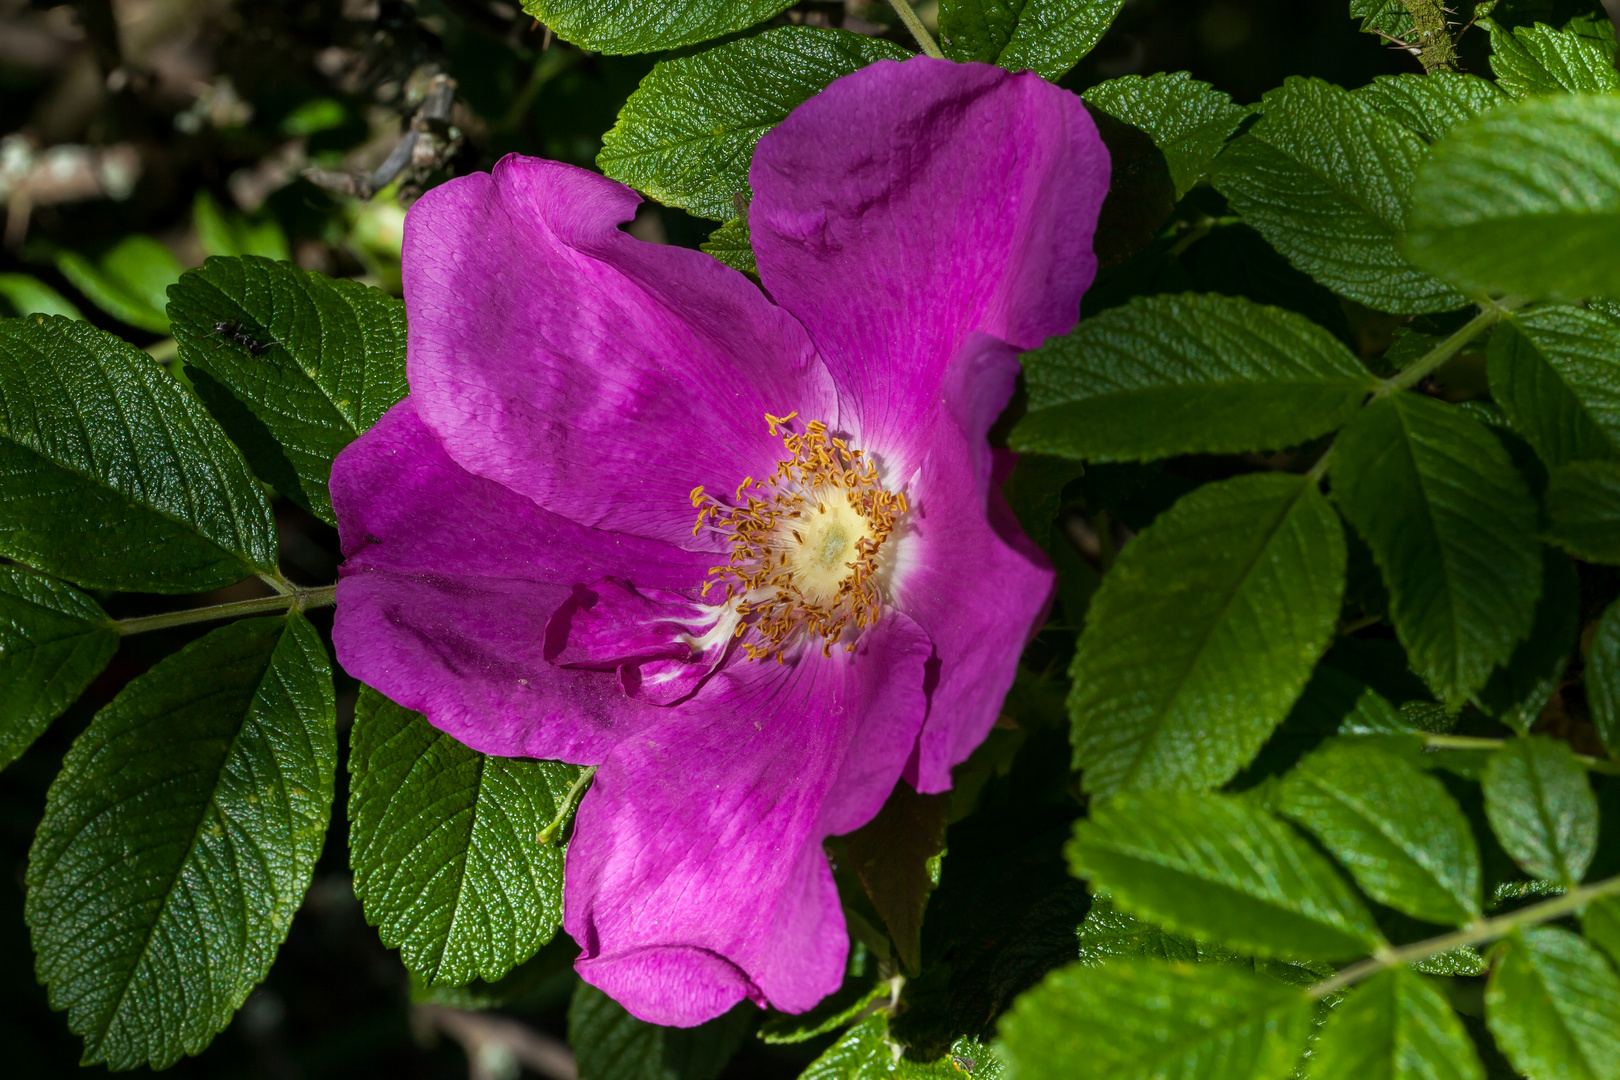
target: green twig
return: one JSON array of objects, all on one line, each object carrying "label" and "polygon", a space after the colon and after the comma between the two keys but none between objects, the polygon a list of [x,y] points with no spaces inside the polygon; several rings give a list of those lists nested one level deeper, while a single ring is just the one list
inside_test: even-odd
[{"label": "green twig", "polygon": [[944,59],[944,55],[907,0],[889,0],[892,6],[903,23],[915,39],[924,55],[938,59]]},{"label": "green twig", "polygon": [[1410,388],[1437,369],[1475,338],[1526,301],[1519,298],[1505,298],[1499,301],[1482,301],[1480,313],[1407,368],[1384,381],[1374,396],[1383,396],[1398,390]]},{"label": "green twig", "polygon": [[[1480,750],[1493,751],[1502,747],[1508,740],[1485,737],[1460,736],[1430,733],[1423,733],[1425,746],[1439,749]],[[1620,762],[1613,761],[1588,755],[1576,754],[1577,759],[1590,771],[1611,775],[1620,775]]]},{"label": "green twig", "polygon": [[1561,896],[1491,919],[1480,919],[1465,929],[1404,946],[1384,949],[1379,954],[1345,968],[1333,976],[1310,987],[1307,993],[1314,999],[1322,999],[1390,967],[1426,959],[1463,946],[1486,944],[1505,936],[1516,929],[1538,925],[1578,911],[1594,900],[1606,896],[1620,894],[1620,875],[1586,886],[1578,887]]},{"label": "green twig", "polygon": [[304,589],[296,589],[290,593],[256,599],[189,609],[156,615],[117,620],[113,624],[121,636],[164,629],[188,624],[234,618],[241,616],[292,610],[303,610],[332,605],[335,601],[335,585]]},{"label": "green twig", "polygon": [[571,818],[586,788],[592,779],[599,766],[590,766],[582,770],[565,796],[553,820],[538,834],[537,841],[542,846],[548,846],[556,835]]}]

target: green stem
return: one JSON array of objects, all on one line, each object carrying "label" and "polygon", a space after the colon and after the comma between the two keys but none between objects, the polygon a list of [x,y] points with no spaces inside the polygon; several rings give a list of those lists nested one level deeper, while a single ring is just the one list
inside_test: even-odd
[{"label": "green stem", "polygon": [[250,600],[215,605],[155,615],[118,620],[113,624],[121,636],[164,629],[176,626],[293,609],[301,611],[335,604],[335,585],[304,589],[297,589],[290,593]]},{"label": "green stem", "polygon": [[538,843],[542,846],[548,846],[554,837],[572,816],[579,801],[583,796],[584,790],[590,782],[599,766],[592,766],[583,769],[567,793],[552,822],[545,827],[537,837]]},{"label": "green stem", "polygon": [[1401,964],[1423,960],[1462,946],[1486,944],[1505,936],[1516,929],[1538,925],[1580,910],[1592,901],[1605,896],[1620,894],[1620,875],[1586,886],[1578,887],[1561,896],[1491,919],[1481,919],[1462,930],[1401,947],[1385,949],[1380,954],[1345,968],[1332,977],[1313,985],[1307,992],[1312,998],[1322,999],[1383,970]]},{"label": "green stem", "polygon": [[1427,75],[1439,71],[1452,72],[1457,70],[1457,57],[1443,0],[1404,0],[1404,5],[1413,20],[1414,28],[1411,44],[1419,50],[1418,57]]},{"label": "green stem", "polygon": [[[1423,738],[1426,746],[1439,749],[1486,750],[1494,751],[1506,744],[1507,740],[1485,737],[1459,736],[1440,734],[1424,733]],[[1588,755],[1576,754],[1577,758],[1590,771],[1611,775],[1620,775],[1620,763]]]},{"label": "green stem", "polygon": [[1500,301],[1482,301],[1480,313],[1409,367],[1384,381],[1374,396],[1383,396],[1398,390],[1410,388],[1437,369],[1481,333],[1492,326],[1504,316],[1523,304],[1524,300],[1517,298],[1506,298]]},{"label": "green stem", "polygon": [[1326,473],[1333,453],[1333,446],[1331,442],[1304,476],[1307,480],[1313,482],[1319,482]]},{"label": "green stem", "polygon": [[905,26],[915,39],[924,55],[937,59],[944,59],[944,55],[907,0],[889,0],[892,6]]}]

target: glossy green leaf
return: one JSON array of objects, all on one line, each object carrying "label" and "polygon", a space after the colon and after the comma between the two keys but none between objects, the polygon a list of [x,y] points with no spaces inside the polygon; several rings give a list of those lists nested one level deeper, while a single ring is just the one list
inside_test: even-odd
[{"label": "glossy green leaf", "polygon": [[839,30],[788,26],[718,45],[705,51],[660,62],[629,97],[613,129],[605,135],[597,163],[604,173],[664,203],[719,222],[737,217],[735,196],[749,194],[748,172],[755,143],[797,106],[834,80],[880,59],[906,59],[910,54],[896,44]]},{"label": "glossy green leaf", "polygon": [[[170,292],[169,310],[182,361],[208,375],[208,381],[194,378],[200,396],[249,453],[258,475],[327,521],[335,524],[328,488],[332,460],[346,445],[376,422],[388,408],[405,396],[405,307],[401,301],[356,282],[335,279],[256,256],[209,259],[203,268],[187,272]],[[274,443],[256,453],[248,427],[266,430]],[[245,408],[257,425],[240,416]]]},{"label": "glossy green leaf", "polygon": [[959,61],[992,63],[1013,71],[1032,70],[1053,82],[1067,72],[1096,45],[1122,6],[1124,0],[942,0],[939,9],[939,43],[948,58]]},{"label": "glossy green leaf", "polygon": [[97,602],[67,585],[14,566],[0,566],[0,769],[20,757],[53,720],[71,705],[108,663],[118,648],[119,634]]},{"label": "glossy green leaf", "polygon": [[1577,34],[1539,23],[1528,27],[1504,28],[1490,18],[1479,20],[1489,33],[1492,53],[1490,63],[1498,85],[1516,98],[1538,95],[1591,92],[1620,93],[1620,74],[1616,71],[1613,52]]},{"label": "glossy green leaf", "polygon": [[1468,1033],[1445,999],[1419,975],[1401,966],[1376,974],[1357,987],[1330,1014],[1315,1043],[1306,1074],[1309,1080],[1484,1080],[1485,1074]]},{"label": "glossy green leaf", "polygon": [[1101,968],[1075,965],[1052,972],[1038,988],[1021,997],[1000,1023],[1001,1044],[1008,1059],[1009,1076],[1022,1080],[1122,1080],[1129,1077],[1199,1080],[1283,1080],[1293,1075],[1310,1031],[1314,1003],[1299,989],[1233,966],[1172,964],[1150,961],[1118,961]]},{"label": "glossy green leaf", "polygon": [[1496,438],[1475,420],[1431,398],[1401,391],[1370,403],[1341,434],[1336,444],[1331,472],[1337,504],[1371,549],[1389,591],[1394,625],[1414,668],[1440,697],[1456,708],[1478,691],[1530,630],[1542,581],[1541,548],[1535,536],[1539,514],[1527,485]]},{"label": "glossy green leaf", "polygon": [[57,268],[69,282],[99,308],[129,325],[155,333],[169,333],[169,322],[165,313],[166,288],[180,278],[182,267],[167,247],[149,236],[137,234],[126,237],[97,262],[70,251],[57,256]]},{"label": "glossy green leaf", "polygon": [[1311,480],[1294,474],[1251,474],[1207,485],[1183,498],[1126,547],[1093,599],[1070,671],[1074,683],[1069,699],[1076,764],[1087,792],[1101,796],[1124,789],[1209,787],[1228,780],[1251,759],[1294,703],[1333,636],[1343,591],[1345,556],[1342,528]]},{"label": "glossy green leaf", "polygon": [[1337,338],[1303,316],[1236,297],[1184,294],[1140,297],[1081,322],[1069,335],[1053,339],[1024,357],[1030,409],[1010,437],[1015,449],[1097,461],[1144,460],[1195,452],[1228,453],[1291,446],[1337,428],[1351,418],[1378,381]]},{"label": "glossy green leaf", "polygon": [[458,985],[479,978],[493,983],[553,937],[562,917],[563,849],[539,843],[540,833],[554,819],[580,769],[573,765],[486,756],[470,749],[368,687],[363,689],[351,735],[350,860],[367,921],[378,928],[385,945],[399,949],[406,966],[431,985]]},{"label": "glossy green leaf", "polygon": [[239,453],[198,401],[176,384],[149,355],[86,323],[55,316],[0,321],[0,554],[90,587],[161,592],[190,592],[220,587],[275,567],[275,535],[268,503]]},{"label": "glossy green leaf", "polygon": [[1436,923],[1463,925],[1481,914],[1480,862],[1477,847],[1466,817],[1442,783],[1406,759],[1373,746],[1345,740],[1331,740],[1309,755],[1286,777],[1271,799],[1272,808],[1304,826],[1349,870],[1362,890],[1374,899],[1414,917]]},{"label": "glossy green leaf", "polygon": [[266,974],[308,886],[325,834],[333,794],[335,699],[326,650],[309,622],[297,614],[227,624],[165,659],[126,687],[75,742],[51,790],[30,857],[26,914],[32,931],[38,978],[48,986],[52,1007],[68,1011],[68,1027],[85,1038],[84,1063],[127,1069],[145,1063],[161,1069],[204,1048]]},{"label": "glossy green leaf", "polygon": [[969,1037],[957,1038],[944,1056],[935,1061],[918,1061],[902,1054],[906,1048],[889,1035],[889,1013],[879,1010],[850,1028],[800,1075],[800,1080],[1003,1080],[1007,1073],[997,1052]]},{"label": "glossy green leaf", "polygon": [[1579,634],[1581,596],[1579,577],[1571,560],[1559,552],[1548,550],[1543,554],[1543,585],[1530,634],[1517,645],[1507,663],[1497,669],[1475,699],[1481,711],[1522,733],[1528,731],[1560,686]]},{"label": "glossy green leaf", "polygon": [[580,1080],[714,1080],[753,1028],[760,1010],[747,1000],[727,1013],[696,1028],[662,1027],[639,1020],[597,988],[580,981],[574,993],[568,1014],[568,1043],[575,1053]]},{"label": "glossy green leaf", "polygon": [[1260,808],[1236,797],[1160,791],[1124,793],[1091,805],[1091,817],[1078,823],[1068,853],[1075,873],[1108,890],[1116,907],[1173,931],[1254,955],[1303,960],[1341,960],[1362,956],[1380,943],[1379,933],[1370,915],[1329,862],[1296,832]]},{"label": "glossy green leaf", "polygon": [[1620,601],[1610,605],[1601,618],[1591,640],[1586,659],[1585,688],[1593,724],[1611,756],[1620,755]]},{"label": "glossy green leaf", "polygon": [[794,0],[660,0],[651,4],[634,0],[523,0],[523,9],[564,40],[596,52],[619,54],[655,52],[686,46],[745,29],[770,18],[792,6]]},{"label": "glossy green leaf", "polygon": [[1547,539],[1582,560],[1620,566],[1620,461],[1580,461],[1552,470],[1544,496]]},{"label": "glossy green leaf", "polygon": [[1426,75],[1410,73],[1379,76],[1353,93],[1381,114],[1399,123],[1430,143],[1439,139],[1453,128],[1511,100],[1495,84],[1472,74],[1437,71]]},{"label": "glossy green leaf", "polygon": [[83,319],[82,314],[75,305],[56,290],[33,276],[24,274],[8,273],[0,275],[0,294],[12,309],[12,314],[23,316],[31,314],[58,315],[73,319]]},{"label": "glossy green leaf", "polygon": [[1178,199],[1194,187],[1206,174],[1210,164],[1251,109],[1235,104],[1227,94],[1183,72],[1146,75],[1128,75],[1102,82],[1086,90],[1082,96],[1087,103],[1145,131],[1166,158]]},{"label": "glossy green leaf", "polygon": [[1415,263],[1469,294],[1506,293],[1556,300],[1577,300],[1590,295],[1620,294],[1620,96],[1578,95],[1535,99],[1499,109],[1458,128],[1433,148],[1413,187],[1406,251]]},{"label": "glossy green leaf", "polygon": [[1447,311],[1465,305],[1465,296],[1408,264],[1396,246],[1412,205],[1411,184],[1426,151],[1421,138],[1341,87],[1318,80],[1290,77],[1283,86],[1264,95],[1261,121],[1229,146],[1214,163],[1211,179],[1237,213],[1301,270],[1334,291],[1376,309],[1401,314]]},{"label": "glossy green leaf", "polygon": [[700,246],[702,250],[733,269],[758,276],[758,269],[751,243],[751,231],[745,218],[733,218],[714,230]]},{"label": "glossy green leaf", "polygon": [[1117,910],[1109,898],[1095,897],[1084,921],[1078,929],[1080,964],[1097,967],[1119,959],[1136,957],[1174,961],[1198,961],[1201,951],[1197,942],[1168,932],[1159,927]]},{"label": "glossy green leaf", "polygon": [[1488,349],[1488,372],[1491,392],[1515,430],[1533,446],[1544,463],[1550,467],[1577,460],[1620,457],[1620,325],[1597,311],[1553,304],[1504,319],[1493,334]]},{"label": "glossy green leaf", "polygon": [[1501,845],[1525,871],[1538,878],[1569,888],[1581,882],[1596,851],[1599,827],[1598,806],[1585,769],[1568,744],[1539,734],[1511,740],[1492,756],[1482,779],[1486,814]]},{"label": "glossy green leaf", "polygon": [[1503,1054],[1527,1080],[1611,1080],[1620,1075],[1620,978],[1598,950],[1567,929],[1545,926],[1522,931],[1502,942],[1486,991],[1486,1015],[1489,1028]]}]

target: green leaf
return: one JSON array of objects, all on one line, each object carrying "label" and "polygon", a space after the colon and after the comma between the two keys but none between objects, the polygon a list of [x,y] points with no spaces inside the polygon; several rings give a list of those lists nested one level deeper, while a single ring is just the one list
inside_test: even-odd
[{"label": "green leaf", "polygon": [[1530,634],[1518,644],[1508,662],[1495,671],[1476,699],[1482,711],[1524,735],[1559,688],[1579,634],[1580,582],[1572,561],[1560,553],[1548,550],[1543,555],[1544,575],[1542,590]]},{"label": "green leaf", "polygon": [[98,603],[69,586],[14,566],[0,566],[0,769],[19,758],[55,718],[70,706],[109,662],[118,648],[119,634]]},{"label": "green leaf", "polygon": [[1332,739],[1304,759],[1284,780],[1270,801],[1273,808],[1307,828],[1352,875],[1367,895],[1404,913],[1433,923],[1462,925],[1481,915],[1480,858],[1468,821],[1444,785],[1407,760],[1372,746]]},{"label": "green leaf", "polygon": [[276,546],[270,507],[239,453],[198,401],[176,384],[149,355],[86,323],[55,316],[0,321],[0,554],[89,587],[160,592],[191,592],[221,587],[258,572],[274,571]]},{"label": "green leaf", "polygon": [[1409,188],[1426,151],[1423,140],[1361,98],[1322,80],[1289,77],[1282,88],[1264,94],[1261,121],[1217,157],[1210,179],[1239,214],[1297,267],[1332,290],[1381,311],[1404,314],[1445,311],[1464,306],[1465,296],[1408,264],[1396,246],[1413,203]]},{"label": "green leaf", "polygon": [[1108,80],[1086,90],[1082,96],[1086,102],[1148,133],[1165,158],[1179,199],[1203,179],[1212,161],[1251,109],[1234,103],[1226,93],[1192,77],[1187,71],[1146,76],[1130,75]]},{"label": "green leaf", "polygon": [[1485,1074],[1467,1032],[1444,998],[1419,975],[1401,966],[1375,974],[1356,989],[1331,1012],[1317,1039],[1306,1074],[1310,1080],[1484,1080]]},{"label": "green leaf", "polygon": [[1170,964],[1150,961],[1121,961],[1102,968],[1075,965],[1052,972],[1038,988],[1022,997],[1000,1023],[1001,1042],[1009,1063],[1009,1077],[1025,1080],[1117,1080],[1128,1077],[1210,1080],[1285,1080],[1293,1075],[1311,1029],[1314,1004],[1300,989],[1231,966]]},{"label": "green leaf", "polygon": [[1586,659],[1585,688],[1593,723],[1604,745],[1612,756],[1620,755],[1620,602],[1615,602],[1605,611],[1592,637]]},{"label": "green leaf", "polygon": [[544,24],[560,38],[589,50],[610,54],[626,54],[655,52],[687,46],[744,29],[771,18],[793,5],[794,0],[660,0],[652,5],[634,0],[523,0],[523,10]]},{"label": "green leaf", "polygon": [[729,1012],[696,1028],[663,1027],[638,1020],[596,987],[580,981],[575,991],[568,1014],[568,1042],[575,1052],[580,1080],[714,1080],[752,1030],[760,1009],[745,1000]]},{"label": "green leaf", "polygon": [[847,977],[843,987],[806,1012],[797,1014],[775,1014],[761,1025],[758,1036],[765,1043],[775,1045],[802,1043],[846,1028],[878,1007],[878,1003],[892,995],[894,985],[888,980],[871,982],[874,972],[861,979]]},{"label": "green leaf", "polygon": [[1610,894],[1593,901],[1581,916],[1581,928],[1586,937],[1605,952],[1615,964],[1620,965],[1620,898]]},{"label": "green leaf", "polygon": [[367,687],[362,690],[351,735],[350,856],[355,888],[369,924],[379,927],[385,946],[399,949],[405,965],[431,985],[460,985],[477,977],[493,983],[553,938],[562,916],[563,850],[539,843],[540,832],[553,820],[579,770],[576,765],[484,756],[432,727],[426,720]]},{"label": "green leaf", "polygon": [[1460,127],[1435,146],[1414,184],[1406,250],[1413,262],[1468,293],[1510,293],[1555,300],[1577,300],[1589,295],[1620,294],[1620,96],[1583,95],[1536,99],[1499,109]]},{"label": "green leaf", "polygon": [[206,189],[199,189],[193,203],[193,221],[199,242],[207,255],[228,257],[252,255],[280,261],[290,260],[290,255],[285,234],[274,218],[265,216],[256,220],[223,211]]},{"label": "green leaf", "polygon": [[130,683],[74,743],[52,788],[30,857],[26,914],[32,931],[38,978],[48,986],[52,1007],[68,1011],[68,1027],[85,1038],[84,1063],[126,1070],[147,1062],[159,1070],[206,1047],[266,973],[302,899],[324,840],[333,793],[335,700],[326,649],[303,615],[295,614],[230,623],[187,646]]},{"label": "green leaf", "polygon": [[789,26],[721,44],[700,53],[659,62],[628,98],[613,129],[606,134],[596,162],[605,174],[639,190],[662,203],[722,222],[737,216],[735,195],[749,193],[748,172],[755,143],[791,111],[837,78],[881,59],[904,60],[911,55],[896,44],[839,30]]},{"label": "green leaf", "polygon": [[1620,566],[1620,461],[1579,461],[1553,470],[1543,497],[1547,521],[1546,538],[1582,560]]},{"label": "green leaf", "polygon": [[[1420,32],[1407,0],[1350,0],[1349,12],[1352,17],[1363,19],[1360,28],[1364,32],[1377,34],[1386,39],[1391,36],[1410,42],[1417,38]],[[1467,21],[1477,4],[1463,0],[1443,9],[1458,23]],[[1441,14],[1435,11],[1430,17]]]},{"label": "green leaf", "polygon": [[737,217],[727,221],[709,234],[708,239],[699,245],[701,249],[726,265],[742,272],[757,276],[759,270],[751,244],[751,232],[746,218]]},{"label": "green leaf", "polygon": [[169,333],[169,322],[165,313],[166,289],[181,276],[182,267],[168,248],[151,237],[137,234],[124,238],[97,263],[81,255],[69,252],[58,255],[56,266],[68,281],[99,308],[129,325],[155,333]]},{"label": "green leaf", "polygon": [[1302,960],[1342,960],[1360,956],[1377,947],[1381,939],[1369,913],[1330,864],[1299,835],[1265,811],[1236,797],[1162,791],[1125,793],[1092,804],[1090,817],[1077,823],[1068,853],[1074,873],[1109,891],[1117,908],[1177,932],[1253,955]]},{"label": "green leaf", "polygon": [[939,10],[939,39],[946,56],[956,61],[993,63],[1013,71],[1031,70],[1054,82],[1067,72],[1096,45],[1122,6],[1125,0],[942,0]]},{"label": "green leaf", "polygon": [[1580,883],[1595,853],[1598,839],[1598,806],[1583,766],[1568,744],[1539,734],[1511,740],[1492,756],[1482,779],[1486,815],[1504,850],[1530,875],[1568,888]]},{"label": "green leaf", "polygon": [[1331,642],[1342,596],[1346,555],[1342,529],[1311,479],[1271,472],[1242,476],[1204,486],[1182,499],[1125,548],[1095,597],[1070,670],[1074,685],[1069,699],[1076,763],[1087,791],[1100,796],[1124,789],[1215,786],[1232,777],[1257,752],[1303,689],[1318,658]]},{"label": "green leaf", "polygon": [[1498,439],[1477,422],[1439,401],[1414,393],[1400,392],[1372,401],[1338,437],[1332,466],[1335,500],[1372,551],[1389,591],[1394,625],[1417,673],[1454,709],[1475,694],[1530,630],[1541,585],[1541,547],[1535,537],[1539,514],[1528,488]]},{"label": "green leaf", "polygon": [[902,1055],[903,1047],[890,1037],[887,1011],[877,1011],[849,1029],[801,1074],[800,1080],[963,1080],[964,1076],[976,1080],[1000,1080],[1005,1075],[1003,1064],[995,1052],[970,1038],[958,1038],[941,1060],[930,1062],[916,1061]]},{"label": "green leaf", "polygon": [[[287,476],[254,461],[261,478],[335,525],[328,489],[332,459],[406,394],[405,365],[406,320],[404,302],[356,282],[335,279],[256,256],[209,259],[203,268],[187,272],[171,290],[169,310],[182,359],[217,383],[215,391],[235,399],[237,414],[245,406],[283,452],[295,475]],[[213,409],[229,429],[237,418],[229,408]],[[198,393],[213,406],[200,379]],[[238,434],[238,442],[250,446],[250,440]]]},{"label": "green leaf", "polygon": [[1490,63],[1498,85],[1516,98],[1538,95],[1591,92],[1620,93],[1620,74],[1616,71],[1613,52],[1576,34],[1539,23],[1529,27],[1516,27],[1511,32],[1487,17],[1479,21],[1489,32],[1492,53]]},{"label": "green leaf", "polygon": [[921,968],[921,933],[924,913],[930,895],[938,883],[940,857],[944,851],[950,797],[946,794],[919,794],[907,783],[897,783],[875,818],[844,838],[849,867],[855,872],[885,927],[906,970],[915,974]]},{"label": "green leaf", "polygon": [[1429,142],[1438,140],[1455,127],[1511,100],[1492,82],[1471,74],[1437,71],[1426,75],[1408,73],[1379,76],[1353,93],[1383,115],[1399,123]]},{"label": "green leaf", "polygon": [[58,315],[73,319],[83,319],[79,309],[53,288],[31,275],[9,273],[0,275],[0,294],[19,316],[33,314]]},{"label": "green leaf", "polygon": [[1302,316],[1233,296],[1187,294],[1140,297],[1081,322],[1074,331],[1024,355],[1030,409],[1010,437],[1015,449],[1096,461],[1145,460],[1187,453],[1230,453],[1292,446],[1339,427],[1353,416],[1378,381],[1333,335]]},{"label": "green leaf", "polygon": [[1549,468],[1576,460],[1620,457],[1620,325],[1598,312],[1560,304],[1505,317],[1493,333],[1488,349],[1488,373],[1491,392],[1515,430],[1529,442]]},{"label": "green leaf", "polygon": [[1486,1019],[1500,1049],[1527,1080],[1611,1080],[1620,1074],[1620,980],[1598,950],[1567,929],[1544,926],[1522,931],[1503,941],[1486,990]]},{"label": "green leaf", "polygon": [[1081,965],[1097,967],[1118,959],[1141,958],[1194,962],[1200,959],[1201,950],[1197,942],[1165,931],[1161,928],[1117,910],[1110,899],[1096,897],[1078,931],[1080,960]]}]

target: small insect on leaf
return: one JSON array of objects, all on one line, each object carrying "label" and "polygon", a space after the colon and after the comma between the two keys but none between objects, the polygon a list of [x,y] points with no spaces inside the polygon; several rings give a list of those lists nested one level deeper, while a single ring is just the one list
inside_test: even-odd
[{"label": "small insect on leaf", "polygon": [[219,320],[214,325],[214,332],[242,348],[256,357],[280,342],[273,340],[262,343],[245,331],[238,320]]}]

